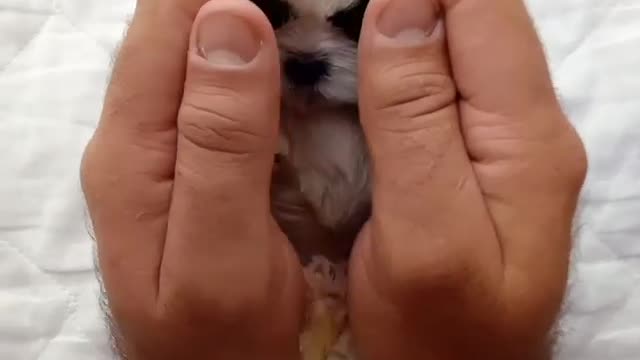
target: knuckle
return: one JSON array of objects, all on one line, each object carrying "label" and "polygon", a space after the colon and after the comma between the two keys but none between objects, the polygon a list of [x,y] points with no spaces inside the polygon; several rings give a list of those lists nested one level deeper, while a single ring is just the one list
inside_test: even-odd
[{"label": "knuckle", "polygon": [[566,127],[559,131],[556,139],[558,156],[551,162],[553,164],[555,172],[559,175],[563,186],[567,186],[571,188],[581,188],[587,175],[588,167],[588,159],[586,150],[583,142],[575,129],[570,123],[568,119],[564,118],[562,120]]},{"label": "knuckle", "polygon": [[[211,151],[243,155],[261,151],[265,145],[269,143],[266,131],[258,126],[258,121],[253,121],[254,114],[246,110],[242,103],[232,98],[209,97],[204,101],[200,100],[198,95],[186,98],[182,105],[178,123],[178,132],[180,136],[196,146]],[[226,104],[216,108],[213,104]]]},{"label": "knuckle", "polygon": [[408,119],[419,118],[436,112],[452,104],[456,98],[456,90],[452,77],[445,71],[435,71],[430,64],[422,63],[409,63],[394,66],[383,70],[372,85],[378,91],[377,102],[377,110],[392,113],[395,119]]},{"label": "knuckle", "polygon": [[91,139],[88,143],[85,149],[80,162],[80,178],[82,189],[86,196],[88,192],[93,192],[96,187],[98,187],[99,182],[97,181],[100,177],[96,176],[99,172],[96,169],[96,157],[95,140]]},{"label": "knuckle", "polygon": [[573,155],[572,165],[570,169],[570,174],[569,174],[571,181],[581,186],[582,186],[587,174],[589,165],[586,151],[583,143],[577,135],[576,137],[575,145],[572,151]]}]

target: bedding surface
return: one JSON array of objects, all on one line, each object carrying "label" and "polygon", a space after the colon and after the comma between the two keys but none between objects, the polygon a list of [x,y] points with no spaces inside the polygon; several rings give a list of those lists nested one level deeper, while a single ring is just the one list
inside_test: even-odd
[{"label": "bedding surface", "polygon": [[[93,272],[92,241],[88,232],[78,172],[82,151],[96,124],[113,54],[135,5],[135,0],[0,0],[0,213],[0,360],[40,360],[112,359],[97,300],[98,286]],[[640,2],[636,0],[530,0],[529,5],[547,50],[555,82],[566,110],[582,136],[589,154],[590,170],[578,215],[574,259],[566,312],[561,322],[561,334],[558,360],[639,360],[640,353]]]}]

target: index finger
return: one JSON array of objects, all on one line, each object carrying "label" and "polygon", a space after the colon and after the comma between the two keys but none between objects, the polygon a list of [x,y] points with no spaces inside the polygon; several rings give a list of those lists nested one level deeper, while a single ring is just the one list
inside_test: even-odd
[{"label": "index finger", "polygon": [[[118,291],[107,291],[111,298],[123,296],[125,301],[114,300],[112,304],[128,304],[133,293],[152,300],[156,290],[157,276],[166,231],[176,153],[176,118],[181,98],[185,74],[186,57],[192,23],[198,4],[192,0],[193,13],[182,1],[164,1],[161,7],[156,2],[140,1],[131,24],[117,56],[106,95],[102,115],[95,133],[85,151],[82,167],[82,183],[97,239],[99,261],[105,286],[109,290],[112,284],[118,283]],[[120,279],[132,279],[124,283]]]},{"label": "index finger", "polygon": [[[447,7],[446,20],[452,68],[461,99],[460,104],[461,126],[476,175],[483,191],[488,210],[496,225],[505,261],[505,285],[513,293],[523,294],[522,287],[536,282],[537,289],[526,292],[530,304],[563,294],[571,244],[571,227],[577,200],[586,169],[585,153],[579,138],[563,112],[557,99],[544,51],[533,22],[523,1],[511,0],[484,1],[480,0],[440,0]],[[537,299],[532,292],[539,294]]]},{"label": "index finger", "polygon": [[505,114],[520,110],[527,111],[535,100],[541,97],[548,101],[554,97],[554,92],[544,52],[531,18],[522,0],[497,0],[488,2],[480,0],[440,0],[445,8],[446,26],[451,63],[459,93],[464,101],[485,112]]}]

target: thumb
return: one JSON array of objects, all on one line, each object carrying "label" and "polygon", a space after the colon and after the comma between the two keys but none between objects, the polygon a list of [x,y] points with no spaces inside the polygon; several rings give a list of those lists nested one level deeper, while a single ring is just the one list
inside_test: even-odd
[{"label": "thumb", "polygon": [[293,359],[298,351],[296,342],[302,311],[303,280],[295,254],[271,216],[269,202],[271,170],[278,141],[280,90],[278,53],[274,33],[265,15],[251,2],[244,0],[218,0],[208,2],[200,9],[193,26],[183,98],[178,117],[178,139],[172,199],[159,288],[159,302],[168,308],[189,300],[189,315],[193,317],[194,309],[202,310],[216,330],[222,323],[233,327],[231,339],[242,333],[247,340],[241,347],[229,346],[234,352],[226,358],[255,358],[256,351],[269,352],[267,358]]},{"label": "thumb", "polygon": [[[179,138],[177,160],[177,170],[184,176],[224,182],[232,180],[232,184],[262,199],[268,194],[268,180],[278,133],[280,79],[278,57],[274,36],[269,24],[259,9],[247,1],[215,1],[205,5],[196,18],[192,35],[182,104],[178,120]],[[260,182],[260,186],[249,188],[235,180]]]},{"label": "thumb", "polygon": [[[280,88],[278,55],[274,34],[266,18],[258,8],[248,1],[221,0],[208,2],[199,12],[193,27],[183,98],[178,117],[178,139],[171,211],[162,268],[173,269],[164,273],[188,282],[197,279],[216,285],[207,287],[222,293],[231,293],[219,287],[226,284],[239,285],[251,293],[239,297],[246,299],[259,299],[269,292],[264,286],[274,284],[272,276],[283,278],[283,264],[292,264],[283,251],[285,242],[274,223],[269,210],[269,191],[271,172],[278,139],[279,101]],[[250,264],[251,271],[247,268],[231,274],[229,269],[238,264]],[[161,278],[161,286],[172,281]],[[240,277],[230,282],[232,276]],[[203,280],[201,274],[209,274]]]},{"label": "thumb", "polygon": [[[374,196],[379,208],[386,208],[386,198],[397,205],[406,203],[392,199],[406,193],[406,189],[421,188],[418,192],[434,201],[434,196],[451,197],[442,193],[442,186],[454,185],[470,172],[457,119],[456,90],[450,71],[445,42],[444,28],[439,20],[439,6],[437,1],[421,0],[380,0],[371,2],[364,20],[359,50],[359,70],[361,74],[359,87],[361,120],[370,148],[376,186]],[[430,184],[431,191],[422,185],[427,179],[441,187],[436,190]],[[433,208],[441,207],[434,203]]]},{"label": "thumb", "polygon": [[[478,238],[491,239],[493,236],[480,236],[491,227],[465,146],[460,128],[455,86],[450,69],[443,23],[440,19],[439,2],[434,0],[379,0],[371,2],[365,18],[359,51],[361,121],[369,144],[373,165],[374,186],[371,231],[377,242],[371,244],[375,262],[377,252],[386,258],[392,253],[401,263],[389,267],[411,269],[413,265],[440,263],[485,262],[491,256],[499,255],[495,244],[468,240]],[[469,225],[461,228],[455,222],[462,217]],[[388,241],[377,232],[388,234],[392,227],[394,232]],[[470,263],[463,263],[461,267],[474,267]],[[438,239],[446,239],[445,245]]]},{"label": "thumb", "polygon": [[[438,1],[420,0],[381,0],[371,2],[363,26],[363,35],[360,41],[359,53],[360,82],[360,101],[363,123],[379,173],[377,178],[383,179],[391,168],[407,169],[405,161],[417,161],[429,172],[427,165],[435,160],[452,146],[459,146],[460,138],[456,121],[457,115],[455,106],[456,90],[450,72],[443,27],[438,18]],[[432,154],[425,159],[425,152]]]},{"label": "thumb", "polygon": [[[353,254],[352,273],[350,307],[355,337],[373,345],[364,350],[372,359],[411,358],[393,352],[407,342],[404,322],[392,324],[387,321],[391,310],[395,319],[409,319],[413,329],[421,323],[406,313],[421,308],[421,316],[430,309],[447,309],[436,302],[466,301],[474,296],[466,286],[471,277],[479,293],[493,293],[485,290],[499,282],[500,250],[491,233],[492,228],[464,143],[460,129],[455,86],[450,69],[443,23],[440,19],[439,0],[375,0],[370,3],[366,13],[359,48],[359,88],[361,120],[371,153],[374,183],[372,217],[356,243]],[[451,319],[454,313],[429,314],[429,318]],[[389,324],[384,330],[376,326],[381,320]]]}]

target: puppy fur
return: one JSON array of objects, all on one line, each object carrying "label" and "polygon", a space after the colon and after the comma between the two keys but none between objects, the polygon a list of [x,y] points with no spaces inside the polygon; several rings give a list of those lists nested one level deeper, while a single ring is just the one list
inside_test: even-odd
[{"label": "puppy fur", "polygon": [[363,15],[369,0],[253,0],[269,19],[274,28],[280,51],[282,67],[282,89],[281,144],[274,169],[272,192],[272,210],[275,217],[305,264],[312,255],[322,255],[332,260],[342,260],[348,255],[352,243],[364,221],[368,218],[370,209],[370,182],[368,150],[358,118],[357,46]]}]

